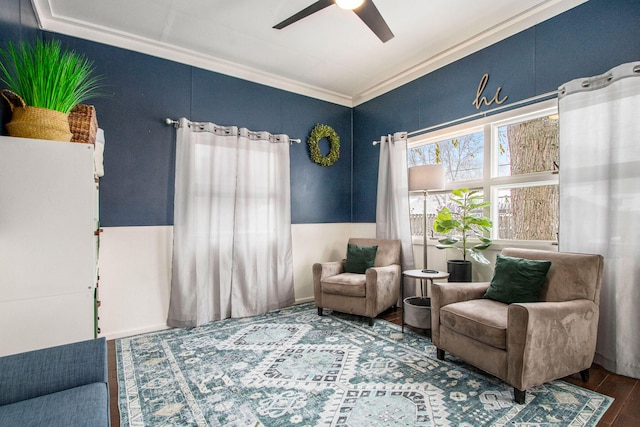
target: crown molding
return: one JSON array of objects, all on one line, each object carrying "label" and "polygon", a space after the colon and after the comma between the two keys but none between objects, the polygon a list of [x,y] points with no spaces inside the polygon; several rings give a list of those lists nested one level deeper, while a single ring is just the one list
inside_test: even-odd
[{"label": "crown molding", "polygon": [[194,51],[176,47],[168,44],[118,31],[105,27],[92,25],[53,15],[48,0],[31,0],[40,28],[46,31],[53,32],[101,43],[189,65],[325,101],[348,107],[354,107],[401,86],[537,24],[583,3],[589,0],[549,0],[483,32],[429,58],[356,94],[339,93],[225,60],[204,55]]},{"label": "crown molding", "polygon": [[172,45],[114,30],[103,26],[89,25],[80,21],[54,16],[47,0],[32,0],[33,5],[39,25],[42,30],[93,41],[169,60],[261,84],[279,89],[348,107],[353,107],[351,96],[328,90],[229,61],[201,54],[195,51],[176,47]]},{"label": "crown molding", "polygon": [[528,10],[510,19],[492,27],[481,33],[435,55],[422,62],[399,73],[359,93],[352,96],[352,105],[356,106],[361,104],[410,82],[493,44],[534,26],[557,15],[584,3],[589,0],[549,0],[544,3]]}]

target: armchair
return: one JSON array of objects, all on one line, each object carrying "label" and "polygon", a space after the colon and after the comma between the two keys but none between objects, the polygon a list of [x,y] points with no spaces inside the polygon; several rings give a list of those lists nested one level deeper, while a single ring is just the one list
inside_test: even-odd
[{"label": "armchair", "polygon": [[374,266],[366,270],[364,274],[352,273],[345,272],[345,260],[335,262],[315,263],[312,268],[313,272],[314,293],[315,303],[318,309],[318,315],[323,316],[323,307],[337,311],[369,317],[369,325],[373,325],[373,319],[380,313],[396,304],[399,296],[401,277],[401,240],[377,239],[365,239],[351,238],[348,243],[360,246],[377,246]]},{"label": "armchair", "polygon": [[499,378],[514,387],[514,400],[518,403],[524,403],[527,389],[540,384],[580,372],[583,381],[587,381],[595,351],[599,313],[599,299],[603,268],[603,257],[598,255],[506,248],[501,253],[506,256],[534,260],[547,260],[552,262],[540,294],[540,302],[514,303],[508,304],[483,297],[490,283],[434,283],[432,290],[432,340],[437,349],[437,358],[443,361],[446,351]]}]

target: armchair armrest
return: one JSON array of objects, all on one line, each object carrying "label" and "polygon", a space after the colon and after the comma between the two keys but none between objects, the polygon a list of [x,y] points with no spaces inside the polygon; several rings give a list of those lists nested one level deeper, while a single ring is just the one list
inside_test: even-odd
[{"label": "armchair armrest", "polygon": [[339,261],[318,263],[314,263],[312,268],[313,270],[314,279],[317,277],[320,281],[328,277],[343,273],[344,272],[345,260]]},{"label": "armchair armrest", "polygon": [[107,347],[105,338],[95,339],[7,356],[0,358],[0,406],[96,382],[108,383],[107,354]]},{"label": "armchair armrest", "polygon": [[317,304],[321,299],[320,282],[326,278],[340,274],[344,272],[345,260],[339,261],[318,263],[314,263],[312,267],[313,282],[314,290],[314,298]]},{"label": "armchair armrest", "polygon": [[432,308],[434,303],[438,305],[438,309],[446,305],[458,302],[482,298],[489,286],[490,282],[454,282],[450,283],[433,283],[431,288],[432,298]]},{"label": "armchair armrest", "polygon": [[368,282],[369,278],[373,279],[377,278],[378,282],[381,280],[390,280],[399,279],[401,274],[401,269],[400,265],[394,264],[386,266],[378,267],[374,267],[368,268],[365,272]]},{"label": "armchair armrest", "polygon": [[580,299],[571,301],[510,304],[508,311],[507,349],[509,356],[509,382],[521,390],[540,384],[553,379],[560,378],[587,369],[591,366],[595,352],[599,314],[599,306],[590,300]]},{"label": "armchair armrest", "polygon": [[432,342],[437,346],[439,345],[440,331],[440,327],[439,314],[440,308],[453,303],[482,298],[489,286],[491,282],[465,282],[437,283],[433,282],[431,289],[431,310]]},{"label": "armchair armrest", "polygon": [[385,308],[396,303],[399,295],[401,278],[401,266],[396,264],[385,266],[368,268],[365,272],[366,280],[365,284],[366,290],[366,311],[372,317]]}]

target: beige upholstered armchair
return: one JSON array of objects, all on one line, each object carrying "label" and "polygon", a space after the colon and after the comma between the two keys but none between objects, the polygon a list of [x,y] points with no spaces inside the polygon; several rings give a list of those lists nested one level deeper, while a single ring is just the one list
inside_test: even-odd
[{"label": "beige upholstered armchair", "polygon": [[595,352],[599,312],[599,299],[603,269],[603,257],[599,255],[516,249],[503,249],[502,256],[532,260],[549,260],[551,264],[539,294],[539,302],[516,303],[508,304],[483,297],[491,283],[434,283],[432,290],[432,340],[437,349],[437,358],[443,361],[446,351],[499,378],[514,387],[514,398],[517,403],[525,403],[526,389],[579,372],[586,382]]},{"label": "beige upholstered armchair", "polygon": [[377,246],[374,265],[362,274],[345,272],[345,260],[334,262],[316,263],[312,266],[315,303],[318,309],[318,315],[322,316],[324,307],[336,311],[369,317],[369,325],[373,325],[373,319],[381,312],[395,305],[398,300],[402,273],[401,268],[401,244],[400,240],[350,238],[349,244],[365,247]]}]

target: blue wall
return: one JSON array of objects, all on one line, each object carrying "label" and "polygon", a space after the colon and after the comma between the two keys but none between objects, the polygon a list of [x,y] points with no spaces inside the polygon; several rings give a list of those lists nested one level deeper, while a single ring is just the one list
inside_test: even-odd
[{"label": "blue wall", "polygon": [[[550,91],[567,81],[602,73],[619,64],[640,59],[640,0],[593,0],[352,109],[166,60],[88,41],[40,32],[29,0],[0,0],[0,43],[41,36],[58,38],[95,61],[99,73],[103,75],[111,97],[90,101],[96,106],[99,123],[106,135],[105,176],[101,180],[101,220],[103,226],[168,225],[173,223],[173,195],[175,130],[164,124],[163,119],[181,117],[285,134],[305,140],[316,122],[333,126],[341,138],[341,158],[331,167],[322,167],[310,161],[306,144],[291,145],[292,223],[374,222],[379,147],[370,144],[382,135],[399,131],[412,131],[478,112],[472,104],[480,78],[486,72],[491,76],[485,92],[491,96],[499,85],[511,103]],[[10,119],[6,104],[1,102],[2,124]]]},{"label": "blue wall", "polygon": [[[382,135],[402,131],[413,131],[471,115],[479,111],[472,104],[482,75],[489,72],[490,79],[485,91],[490,99],[498,87],[502,87],[501,95],[510,97],[504,105],[555,90],[564,83],[572,79],[600,74],[621,63],[640,60],[640,0],[591,0],[586,3],[411,82],[359,106],[354,111],[353,222],[374,222],[377,181],[377,170],[371,165],[378,165],[379,147],[370,143]],[[489,109],[484,105],[480,111]]]},{"label": "blue wall", "polygon": [[[17,2],[14,0],[0,0],[0,46],[4,47],[9,40],[15,41],[22,38],[29,39],[33,39],[39,35],[38,25],[30,3],[24,0]],[[4,124],[10,120],[11,116],[8,106],[4,100],[0,97],[0,106],[1,130],[2,134],[6,135]],[[3,87],[1,81],[0,87]]]},{"label": "blue wall", "polygon": [[[351,222],[352,109],[170,61],[89,41],[53,34],[43,34],[45,38],[54,37],[93,60],[98,73],[104,76],[109,97],[90,101],[96,108],[100,127],[104,129],[106,142],[104,155],[105,175],[100,182],[100,207],[101,225],[107,226],[168,225],[173,224],[173,207],[175,144],[175,129],[165,124],[163,119],[185,117],[198,121],[212,121],[221,125],[234,125],[277,133],[285,133],[304,142],[290,146],[292,223],[318,223]],[[40,36],[29,0],[0,0],[0,34],[2,45],[8,40],[31,39]],[[340,159],[331,167],[321,167],[309,159],[306,139],[317,122],[332,126],[341,137]],[[1,106],[4,124],[10,119],[5,102]],[[328,142],[324,139],[321,144],[324,153],[329,151]]]}]

